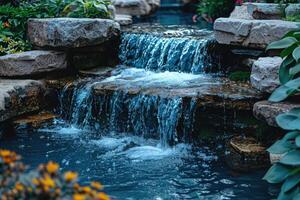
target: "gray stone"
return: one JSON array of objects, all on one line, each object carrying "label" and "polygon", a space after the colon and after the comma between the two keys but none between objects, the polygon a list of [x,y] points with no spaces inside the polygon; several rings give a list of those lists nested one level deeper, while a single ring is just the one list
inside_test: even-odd
[{"label": "gray stone", "polygon": [[248,14],[254,18],[252,19],[281,19],[282,17],[283,12],[282,11],[279,4],[269,3],[244,3],[243,6],[247,7],[247,12],[250,13]]},{"label": "gray stone", "polygon": [[236,6],[232,13],[230,14],[230,18],[241,19],[253,19],[253,17],[249,14],[246,6],[242,5],[243,6]]},{"label": "gray stone", "polygon": [[46,19],[28,19],[28,36],[31,43],[35,46],[41,47],[60,48],[73,48],[90,46],[99,45],[113,37],[119,35],[120,29],[120,25],[112,20],[106,19],[94,19],[72,18],[50,18]]},{"label": "gray stone", "polygon": [[289,111],[294,108],[300,107],[300,104],[295,103],[291,102],[285,102],[275,103],[267,101],[260,101],[256,103],[255,102],[253,109],[254,116],[258,119],[259,119],[266,122],[268,125],[272,126],[277,127],[276,118],[278,115]]},{"label": "gray stone", "polygon": [[276,41],[282,38],[287,32],[298,29],[298,24],[294,22],[290,22],[279,20],[251,20],[228,18],[220,18],[215,21],[214,26],[215,36],[217,41],[222,44],[241,46],[251,48],[257,48],[262,49],[266,48],[269,43]]},{"label": "gray stone", "polygon": [[61,52],[51,51],[44,51],[37,50],[33,51],[29,51],[21,53],[16,54],[12,54],[0,57],[0,76],[5,77],[12,77],[29,76],[47,73],[47,72],[51,72],[66,69],[67,67],[67,62],[65,53]]},{"label": "gray stone", "polygon": [[32,112],[40,110],[43,106],[44,100],[44,95],[45,89],[43,83],[39,81],[29,80],[10,80],[0,79],[0,122],[2,122],[9,119],[23,114]]},{"label": "gray stone", "polygon": [[290,4],[286,7],[285,12],[285,14],[287,17],[292,16],[294,16],[300,13],[300,4]]},{"label": "gray stone", "polygon": [[271,93],[280,85],[279,78],[279,69],[282,62],[282,58],[280,57],[262,57],[253,63],[253,64],[250,78],[252,86],[262,92]]},{"label": "gray stone", "polygon": [[133,23],[132,16],[130,15],[125,15],[117,14],[115,18],[115,21],[119,23],[120,25],[124,26],[131,25]]},{"label": "gray stone", "polygon": [[112,0],[113,4],[116,8],[116,13],[119,14],[124,14],[128,15],[137,16],[149,15],[151,12],[152,7],[148,4],[147,0]]}]

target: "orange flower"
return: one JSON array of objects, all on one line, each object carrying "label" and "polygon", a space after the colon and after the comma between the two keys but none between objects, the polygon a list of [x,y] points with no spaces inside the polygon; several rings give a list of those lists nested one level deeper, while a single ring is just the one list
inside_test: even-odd
[{"label": "orange flower", "polygon": [[77,180],[78,174],[74,172],[69,171],[65,173],[64,176],[65,181],[70,182],[75,180],[76,178]]},{"label": "orange flower", "polygon": [[85,200],[86,199],[84,195],[78,194],[74,194],[73,196],[73,200]]},{"label": "orange flower", "polygon": [[89,187],[83,187],[82,190],[84,193],[90,193],[91,192],[91,188]]},{"label": "orange flower", "polygon": [[32,183],[35,185],[39,185],[39,180],[37,178],[33,178],[35,179],[32,179]]},{"label": "orange flower", "polygon": [[45,177],[40,180],[42,185],[46,188],[54,188],[56,184],[55,183],[55,182],[51,177],[46,175]]},{"label": "orange flower", "polygon": [[96,189],[99,190],[103,189],[103,185],[101,183],[97,182],[93,181],[95,182],[91,182],[91,186]]},{"label": "orange flower", "polygon": [[110,200],[110,197],[104,193],[102,192],[101,192],[97,194],[97,200]]},{"label": "orange flower", "polygon": [[17,191],[23,191],[25,189],[23,185],[20,183],[16,183],[15,187]]},{"label": "orange flower", "polygon": [[51,161],[46,165],[46,169],[48,173],[49,172],[51,174],[56,173],[58,171],[59,167],[59,165],[58,164]]},{"label": "orange flower", "polygon": [[7,21],[3,23],[3,28],[9,28],[10,26],[9,22]]},{"label": "orange flower", "polygon": [[12,152],[8,150],[0,150],[0,155],[1,157],[5,157],[10,156]]}]

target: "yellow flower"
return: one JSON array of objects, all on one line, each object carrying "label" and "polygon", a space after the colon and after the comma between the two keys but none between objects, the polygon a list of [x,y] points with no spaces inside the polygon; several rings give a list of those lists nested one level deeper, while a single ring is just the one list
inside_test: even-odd
[{"label": "yellow flower", "polygon": [[46,165],[47,172],[48,172],[52,174],[57,172],[59,168],[59,165],[58,164],[51,161]]},{"label": "yellow flower", "polygon": [[20,183],[16,183],[15,187],[17,191],[18,190],[19,191],[23,191],[25,189],[23,185]]},{"label": "yellow flower", "polygon": [[91,188],[89,187],[83,187],[82,190],[84,193],[90,193],[91,192]]},{"label": "yellow flower", "polygon": [[55,182],[51,177],[46,175],[42,180],[41,178],[41,182],[44,187],[45,188],[49,188],[47,187],[51,188],[54,188],[56,184],[55,183]]},{"label": "yellow flower", "polygon": [[94,181],[95,182],[91,182],[91,186],[96,189],[99,190],[103,189],[103,185],[101,183]]},{"label": "yellow flower", "polygon": [[110,197],[104,193],[102,192],[101,192],[97,194],[97,200],[110,200]]},{"label": "yellow flower", "polygon": [[33,178],[35,179],[32,179],[32,183],[35,185],[39,185],[39,180],[37,178]]},{"label": "yellow flower", "polygon": [[73,196],[73,200],[85,200],[86,199],[84,195],[78,194],[74,194]]},{"label": "yellow flower", "polygon": [[11,155],[11,151],[7,150],[0,150],[0,156],[2,157],[6,157]]},{"label": "yellow flower", "polygon": [[65,181],[70,182],[75,180],[76,178],[77,180],[78,174],[74,172],[69,171],[65,173],[64,176]]}]

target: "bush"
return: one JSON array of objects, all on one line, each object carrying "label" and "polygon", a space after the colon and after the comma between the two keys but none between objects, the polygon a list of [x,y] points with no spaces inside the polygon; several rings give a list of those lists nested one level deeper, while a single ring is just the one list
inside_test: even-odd
[{"label": "bush", "polygon": [[47,200],[62,199],[66,200],[70,199],[79,200],[85,199],[86,200],[110,200],[109,196],[102,191],[103,187],[99,182],[91,182],[89,186],[81,186],[77,181],[77,173],[69,171],[62,174],[59,170],[59,164],[50,161],[48,164],[41,164],[38,169],[26,172],[26,166],[20,161],[21,157],[15,153],[7,150],[0,150],[0,194],[2,200],[24,199],[43,200]]},{"label": "bush", "polygon": [[201,0],[198,6],[197,12],[201,15],[203,16],[203,15],[207,18],[208,18],[212,21],[220,17],[228,17],[233,10],[235,6],[235,0]]}]

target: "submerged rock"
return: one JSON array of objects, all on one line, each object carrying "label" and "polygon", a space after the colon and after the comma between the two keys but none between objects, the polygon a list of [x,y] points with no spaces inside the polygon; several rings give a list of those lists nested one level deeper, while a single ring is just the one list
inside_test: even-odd
[{"label": "submerged rock", "polygon": [[46,19],[32,19],[28,20],[28,36],[31,43],[35,46],[46,48],[73,48],[90,46],[99,45],[113,37],[119,34],[120,28],[119,24],[112,20],[106,19],[97,19],[75,18],[50,18]]},{"label": "submerged rock", "polygon": [[36,51],[31,51],[3,56],[0,57],[0,76],[5,77],[20,77],[25,76],[25,77],[43,74],[54,71],[65,70],[67,67],[67,63],[66,54],[62,52],[50,51],[46,51],[34,50]]},{"label": "submerged rock", "polygon": [[277,127],[276,118],[278,115],[289,111],[294,108],[300,107],[300,104],[292,102],[285,102],[275,103],[267,101],[260,101],[256,103],[255,102],[253,109],[254,116],[258,119],[265,121],[268,125],[272,126]]},{"label": "submerged rock", "polygon": [[279,85],[280,87],[279,76],[279,69],[282,62],[282,58],[280,57],[262,57],[253,63],[250,80],[253,87],[261,91],[261,92],[272,93]]},{"label": "submerged rock", "polygon": [[0,122],[2,122],[9,119],[23,114],[32,112],[40,110],[43,106],[44,100],[44,93],[45,89],[43,84],[39,81],[29,80],[8,80],[0,79]]},{"label": "submerged rock", "polygon": [[291,22],[279,20],[251,20],[228,18],[220,18],[215,21],[214,26],[215,36],[217,41],[222,44],[241,46],[250,48],[254,48],[263,49],[267,47],[267,45],[274,41],[281,39],[287,32],[298,29],[298,26],[296,22]]},{"label": "submerged rock", "polygon": [[227,165],[234,170],[245,172],[258,169],[264,168],[269,166],[270,164],[269,157],[265,147],[263,146],[259,143],[253,138],[246,138],[242,137],[238,137],[232,138],[227,145],[227,148],[225,156]]}]

